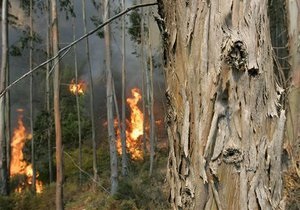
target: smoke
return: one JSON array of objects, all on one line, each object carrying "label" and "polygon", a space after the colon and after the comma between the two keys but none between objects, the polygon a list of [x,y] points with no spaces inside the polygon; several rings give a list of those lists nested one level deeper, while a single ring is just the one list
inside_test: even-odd
[{"label": "smoke", "polygon": [[[96,122],[100,123],[101,119],[105,119],[106,113],[105,68],[105,51],[104,40],[99,38],[96,34],[89,37],[89,46],[94,88]],[[141,88],[142,82],[142,71],[140,57],[133,52],[138,52],[140,47],[131,41],[129,36],[126,31],[126,55],[127,87],[126,92],[128,97],[133,86]],[[29,125],[25,114],[29,112],[29,77],[11,89],[11,117],[12,126],[16,126],[17,117],[16,108],[24,108],[25,124]],[[116,90],[118,98],[120,98],[121,86],[121,49],[120,20],[111,23],[112,33],[112,67]],[[156,66],[154,76],[155,97],[157,97],[157,101],[161,101],[161,89],[164,81],[162,71],[160,49],[160,38],[158,28],[151,18],[150,30],[152,31],[153,39],[151,40]],[[40,49],[34,52],[34,67],[46,59],[45,53],[46,49],[47,21],[47,13],[36,9],[34,16],[34,29],[43,40],[40,44],[36,43],[34,47]],[[9,39],[10,45],[16,43],[22,35],[22,31],[29,25],[29,20],[27,16],[20,7],[18,0],[12,0],[11,3],[10,13],[17,17],[18,22],[17,27],[9,27]],[[29,70],[29,53],[28,49],[23,49],[22,56],[16,57],[10,57],[10,81],[14,81]],[[35,116],[41,110],[45,108],[45,91],[44,82],[45,70],[40,70],[34,77],[34,98]],[[72,24],[72,18],[69,13],[69,17],[67,20],[65,11],[58,10],[59,14],[59,30],[60,48],[73,41]],[[88,82],[88,67],[85,44],[85,39],[75,46],[78,59],[79,75],[79,79]],[[82,8],[81,1],[75,1],[74,10],[76,17],[75,21],[76,31],[76,39],[84,34],[82,16]],[[96,28],[90,18],[94,16],[102,16],[93,5],[92,1],[86,1],[87,17],[87,31]],[[69,54],[61,61],[61,71],[68,69],[74,70],[74,54],[72,49]],[[88,108],[89,97],[85,96],[86,106]],[[127,28],[129,19],[127,14],[126,16]],[[127,6],[131,5],[132,1],[127,1]],[[61,83],[68,83],[71,81],[63,81],[62,79]],[[61,86],[61,88],[69,88],[66,86]]]}]

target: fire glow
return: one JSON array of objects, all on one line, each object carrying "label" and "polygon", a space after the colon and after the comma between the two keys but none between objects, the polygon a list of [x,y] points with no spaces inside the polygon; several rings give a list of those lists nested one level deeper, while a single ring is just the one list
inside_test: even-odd
[{"label": "fire glow", "polygon": [[[26,186],[27,185],[32,185],[32,178],[33,174],[32,165],[28,163],[24,160],[23,148],[27,140],[29,140],[32,138],[31,134],[28,134],[25,127],[23,123],[23,115],[21,114],[23,110],[22,109],[18,109],[19,114],[18,121],[18,127],[14,129],[13,138],[12,136],[11,145],[11,153],[10,172],[10,176],[12,177],[18,175],[25,175],[26,177],[26,183],[19,183],[18,188],[17,186],[16,192],[21,192]],[[36,179],[36,191],[37,193],[41,193],[43,188],[43,183],[40,181]],[[38,173],[36,173],[36,177],[38,177]]]},{"label": "fire glow", "polygon": [[[138,88],[133,88],[131,91],[132,97],[126,100],[130,108],[130,120],[126,120],[126,147],[128,152],[133,160],[142,160],[143,158],[142,144],[141,137],[143,134],[143,128],[144,116],[142,112],[139,108],[137,103],[141,100],[141,96],[140,91]],[[119,129],[117,129],[117,150],[119,154],[122,154],[122,147],[120,133]],[[115,121],[115,125],[117,125],[118,121]]]},{"label": "fire glow", "polygon": [[75,96],[77,92],[78,95],[83,95],[86,89],[86,85],[84,81],[79,81],[77,85],[74,80],[73,78],[70,84],[69,83],[69,88],[70,92],[74,94]]}]

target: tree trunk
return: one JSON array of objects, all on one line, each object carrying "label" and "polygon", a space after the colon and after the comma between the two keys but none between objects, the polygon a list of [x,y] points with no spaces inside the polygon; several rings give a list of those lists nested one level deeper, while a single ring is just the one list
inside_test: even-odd
[{"label": "tree trunk", "polygon": [[170,200],[174,209],[277,209],[282,203],[282,190],[281,161],[285,120],[285,112],[278,100],[284,90],[275,81],[275,75],[267,9],[267,0],[195,1],[176,1],[159,0],[159,10],[163,29],[164,49],[168,107],[167,116],[169,143],[168,179],[171,189]]},{"label": "tree trunk", "polygon": [[[32,174],[32,189],[34,193],[36,190],[36,176],[35,161],[35,157],[34,138],[34,134],[33,125],[34,127],[33,120],[33,75],[32,73],[30,76],[30,94],[29,92],[30,98],[30,132],[32,136],[31,141],[31,154]],[[30,9],[29,7],[30,13],[30,37],[29,56],[29,68],[30,70],[33,69],[33,4],[32,0],[30,0]]]},{"label": "tree trunk", "polygon": [[[108,135],[110,147],[110,156],[111,178],[111,194],[113,195],[117,192],[118,186],[118,171],[117,160],[116,143],[116,139],[114,127],[113,104],[113,84],[112,79],[111,65],[110,32],[110,27],[111,26],[108,25],[104,26],[105,47],[106,61],[106,79],[107,85],[106,89],[107,103],[107,113],[108,131]],[[104,0],[103,5],[103,21],[105,21],[109,19],[109,0]]]},{"label": "tree trunk", "polygon": [[148,18],[147,16],[148,22],[148,50],[149,66],[149,70],[148,69],[145,71],[149,71],[148,77],[147,89],[149,94],[148,102],[149,104],[148,111],[149,115],[150,127],[150,168],[149,173],[150,177],[152,175],[154,158],[155,152],[154,147],[155,149],[155,125],[154,112],[153,107],[154,109],[153,86],[153,63],[152,56],[151,37],[150,18],[151,14],[151,10],[152,9],[148,8]]},{"label": "tree trunk", "polygon": [[299,48],[300,36],[300,1],[287,0],[288,8],[288,32],[290,53],[289,62],[291,65],[291,71],[292,77],[291,86],[288,97],[289,105],[289,109],[287,124],[287,129],[289,142],[287,148],[290,155],[291,156],[292,166],[296,171],[299,178],[300,176],[300,171],[299,164],[296,163],[300,161],[299,151],[300,151],[299,147],[300,135],[300,100],[300,52]]},{"label": "tree trunk", "polygon": [[[50,108],[50,63],[47,63],[46,68],[46,108],[48,116],[48,121],[50,125],[52,120]],[[52,151],[51,132],[51,126],[49,126],[47,129],[47,134],[48,154],[48,158],[49,178],[49,182],[50,184],[53,180],[52,159]],[[50,2],[51,1],[47,0],[47,12],[48,16],[47,18],[48,22],[47,33],[47,59],[51,58],[51,53],[52,49],[51,44],[51,18],[50,11],[51,13],[50,6]]]},{"label": "tree trunk", "polygon": [[[58,58],[54,59],[55,66],[54,69],[53,81],[54,101],[54,112],[55,128],[56,150],[56,210],[60,210],[64,209],[63,202],[63,152],[62,143],[61,126],[60,103],[60,71],[59,67],[60,67]],[[57,54],[59,49],[58,32],[58,22],[56,0],[51,0],[51,17],[52,33],[53,55]]]},{"label": "tree trunk", "polygon": [[[79,172],[79,184],[81,187],[82,183],[82,170],[81,172],[82,165],[82,145],[81,126],[81,121],[80,108],[78,91],[75,92],[76,102],[77,117],[78,125],[78,148],[79,152],[78,159],[78,165],[80,169]],[[78,63],[76,46],[75,44],[73,48],[74,52],[74,65],[75,81],[76,86],[78,83]],[[74,42],[76,39],[76,18],[72,16],[72,20],[73,40]],[[75,4],[75,0],[73,0],[73,5]]]},{"label": "tree trunk", "polygon": [[[6,146],[5,121],[5,96],[1,96],[3,97],[0,97],[0,195],[7,195],[8,193],[8,186],[7,159],[6,154],[7,154],[6,150],[7,144]],[[2,54],[1,63],[2,63],[0,71],[0,94],[5,89],[6,71],[8,60],[8,24],[7,20],[8,8],[8,2],[7,0],[3,0],[2,3],[2,18],[1,22],[2,32]]]},{"label": "tree trunk", "polygon": [[[125,37],[126,39],[125,32],[125,16],[122,16],[122,114],[121,131],[122,151],[122,176],[127,176],[128,172],[127,160],[126,141],[126,108],[125,110],[126,102],[126,66],[125,59],[126,61],[125,54],[126,51],[125,46]],[[122,0],[122,10],[125,10],[125,0]]]},{"label": "tree trunk", "polygon": [[[93,81],[90,57],[89,50],[89,40],[87,36],[86,41],[86,52],[88,63],[89,74],[90,98],[90,108],[92,132],[92,137],[93,157],[93,173],[95,182],[93,182],[94,189],[96,186],[96,181],[98,180],[97,163],[97,149],[95,131],[95,123],[94,116],[95,118],[94,109],[94,96]],[[88,33],[87,32],[86,24],[86,15],[85,0],[82,0],[82,6],[83,6],[82,10],[83,14],[84,34]]]},{"label": "tree trunk", "polygon": [[[143,123],[143,150],[144,154],[146,154],[147,148],[146,141],[147,137],[146,130],[146,119],[147,121],[146,114],[146,91],[146,71],[147,66],[145,62],[145,55],[144,51],[145,41],[144,19],[144,10],[145,9],[141,8],[141,21],[140,25],[141,29],[141,47],[140,49],[141,53],[140,60],[141,58],[142,84],[142,110],[144,114]],[[142,0],[139,2],[142,3]]]}]

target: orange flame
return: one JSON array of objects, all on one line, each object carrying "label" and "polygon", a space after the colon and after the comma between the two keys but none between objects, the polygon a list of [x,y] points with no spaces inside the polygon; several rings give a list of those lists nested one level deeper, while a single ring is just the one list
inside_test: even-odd
[{"label": "orange flame", "polygon": [[[143,126],[144,116],[142,112],[139,108],[137,103],[141,100],[141,96],[140,91],[138,88],[134,88],[132,90],[131,89],[132,97],[126,100],[129,106],[131,111],[130,120],[127,120],[126,125],[127,123],[126,136],[126,144],[127,150],[131,156],[132,160],[139,160],[143,159],[143,155],[141,138],[140,138],[143,134]],[[120,133],[119,129],[117,129],[117,150],[119,154],[122,154],[122,147]],[[117,125],[117,120],[115,120],[115,128]]]},{"label": "orange flame", "polygon": [[[12,136],[11,145],[11,155],[10,172],[10,176],[12,177],[16,175],[26,175],[27,179],[26,181],[28,185],[32,185],[32,180],[33,172],[32,165],[27,163],[24,159],[23,148],[27,140],[31,139],[32,138],[31,134],[27,134],[26,129],[23,123],[23,115],[21,114],[23,110],[21,109],[16,110],[20,113],[18,119],[18,127],[14,129],[13,138]],[[37,193],[41,193],[43,188],[43,184],[40,180],[36,180],[36,191]],[[16,190],[17,192],[21,192],[25,187],[25,183],[20,183],[17,189]],[[40,176],[38,175],[40,174],[36,173],[36,177]]]},{"label": "orange flame", "polygon": [[69,88],[70,92],[74,94],[75,96],[77,91],[77,94],[82,95],[83,95],[86,89],[86,85],[84,81],[79,81],[77,85],[74,80],[73,78],[70,84],[69,83]]}]

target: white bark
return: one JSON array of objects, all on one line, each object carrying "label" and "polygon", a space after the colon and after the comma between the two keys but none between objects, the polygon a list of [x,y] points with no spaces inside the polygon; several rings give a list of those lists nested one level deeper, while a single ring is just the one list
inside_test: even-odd
[{"label": "white bark", "polygon": [[[104,28],[105,47],[106,69],[106,79],[107,85],[106,89],[107,105],[107,113],[108,131],[108,135],[110,147],[110,156],[111,178],[111,194],[113,195],[117,192],[118,186],[118,169],[117,160],[116,139],[114,127],[113,105],[114,107],[113,100],[113,82],[111,67],[111,61],[110,30],[110,26],[106,25]],[[103,21],[105,21],[109,19],[110,9],[109,4],[109,0],[104,0],[103,3]]]}]

